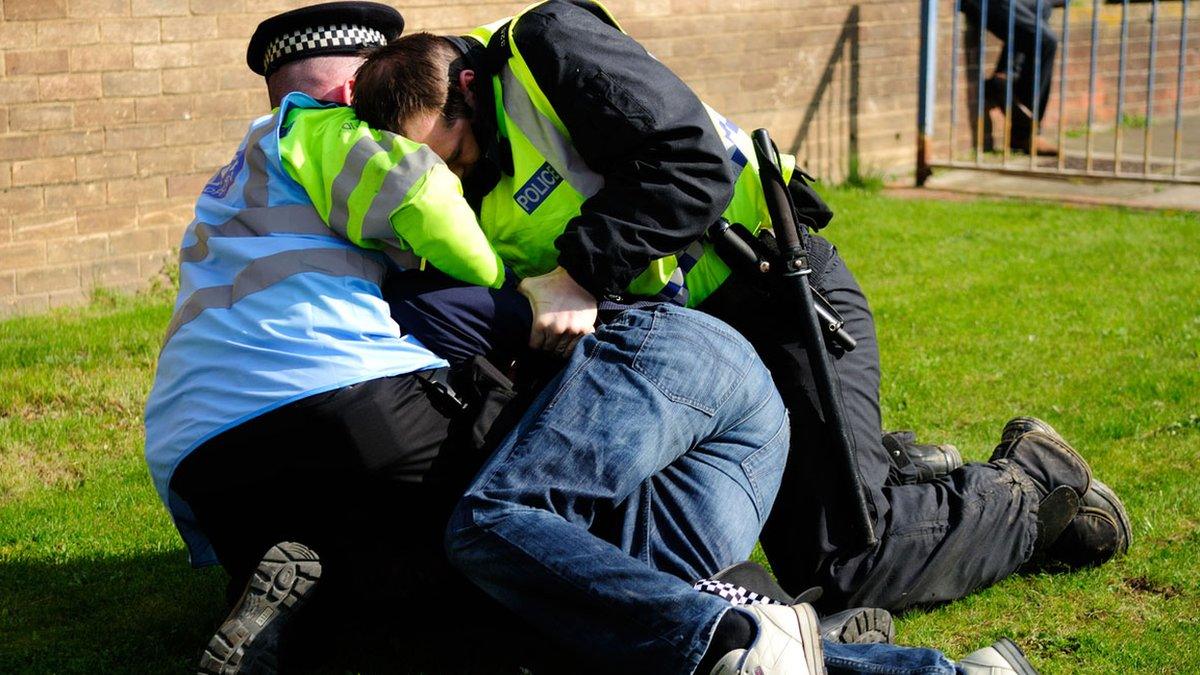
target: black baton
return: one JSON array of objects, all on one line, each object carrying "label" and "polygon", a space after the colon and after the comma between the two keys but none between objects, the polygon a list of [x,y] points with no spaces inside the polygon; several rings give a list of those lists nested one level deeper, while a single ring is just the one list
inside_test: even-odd
[{"label": "black baton", "polygon": [[784,267],[781,271],[788,302],[800,321],[800,332],[824,418],[828,441],[836,456],[837,480],[842,503],[837,512],[844,513],[850,537],[847,544],[856,550],[874,545],[877,541],[843,407],[838,383],[833,374],[831,359],[826,348],[808,276],[811,271],[798,219],[779,166],[778,151],[765,129],[757,129],[752,136],[759,167],[760,180]]}]

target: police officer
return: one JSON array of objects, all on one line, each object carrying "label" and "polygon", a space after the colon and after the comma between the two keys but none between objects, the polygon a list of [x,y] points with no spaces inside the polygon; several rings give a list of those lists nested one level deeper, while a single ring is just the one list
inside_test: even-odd
[{"label": "police officer", "polygon": [[[591,329],[598,299],[621,300],[633,295],[680,301],[723,317],[756,342],[793,414],[793,451],[779,500],[761,542],[785,589],[822,585],[828,608],[856,604],[894,608],[955,599],[1009,575],[1027,563],[1050,559],[1075,565],[1100,563],[1129,546],[1129,522],[1117,497],[1092,476],[1087,464],[1055,431],[1039,421],[1021,417],[1007,424],[990,463],[970,465],[926,482],[899,486],[888,478],[892,464],[881,442],[878,353],[873,320],[864,294],[831,245],[812,235],[813,283],[838,309],[859,346],[851,352],[833,350],[858,461],[880,542],[865,551],[845,547],[829,482],[812,382],[803,353],[787,343],[791,327],[766,325],[771,303],[742,289],[707,249],[691,252],[708,224],[740,203],[753,205],[754,167],[744,132],[704,106],[680,80],[623,33],[609,13],[595,2],[546,2],[463,37],[409,36],[375,53],[359,72],[354,101],[360,119],[426,143],[464,178],[465,189],[495,250],[524,278],[520,288],[549,319],[536,326],[531,343],[561,351]],[[749,207],[730,218],[753,229],[770,224],[762,210]],[[415,93],[399,104],[384,94],[397,89]]]},{"label": "police officer", "polygon": [[[276,111],[254,121],[232,160],[205,185],[180,247],[180,288],[145,411],[146,455],[155,485],[188,547],[193,565],[222,564],[238,590],[250,579],[240,602],[206,650],[200,667],[207,672],[253,671],[273,663],[280,620],[305,601],[322,568],[331,596],[375,593],[379,573],[368,564],[407,550],[440,551],[440,526],[434,514],[453,505],[435,489],[437,468],[456,459],[447,452],[456,406],[439,383],[448,364],[406,333],[392,319],[379,285],[408,252],[439,261],[484,285],[494,283],[500,270],[496,255],[472,256],[429,246],[423,228],[450,228],[474,217],[465,206],[457,211],[459,181],[427,149],[387,133],[367,131],[317,100],[347,103],[347,80],[361,62],[363,47],[378,47],[400,35],[404,21],[394,9],[374,3],[343,2],[291,11],[263,22],[252,38],[247,59],[252,70],[266,77]],[[305,173],[296,154],[321,150],[299,144],[295,131],[332,126],[353,152],[334,149],[323,164],[336,170],[359,163],[354,179],[340,181],[324,203],[313,205],[302,184],[320,179]],[[354,189],[361,181],[402,196],[374,230],[360,227],[372,204],[355,201]],[[477,233],[456,232],[456,241],[486,245]]]}]

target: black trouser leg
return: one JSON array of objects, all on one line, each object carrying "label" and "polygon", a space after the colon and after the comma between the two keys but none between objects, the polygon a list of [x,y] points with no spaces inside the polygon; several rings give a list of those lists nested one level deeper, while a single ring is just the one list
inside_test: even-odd
[{"label": "black trouser leg", "polygon": [[[1014,20],[1012,43],[1013,49],[1012,77],[1014,101],[1033,112],[1035,96],[1038,101],[1038,120],[1044,117],[1051,89],[1058,36],[1048,23],[1051,10],[1050,0],[1043,0],[1042,15],[1038,14],[1036,0],[989,0],[985,27],[991,33],[1007,43],[1009,14],[1011,6]],[[978,0],[962,0],[962,11],[977,21],[980,17],[980,8]],[[1008,67],[1007,47],[1002,47],[996,67],[996,73],[1006,73]],[[1041,67],[1039,77],[1035,80],[1034,74],[1035,56],[1041,50]],[[1037,30],[1039,22],[1042,26],[1040,45],[1038,41]]]},{"label": "black trouser leg", "polygon": [[[779,581],[791,594],[813,584],[825,588],[824,609],[866,604],[892,609],[955,599],[1008,576],[1029,557],[1036,532],[1036,495],[1028,482],[1012,472],[1016,470],[989,464],[971,464],[935,481],[911,485],[888,485],[890,461],[882,444],[879,399],[880,366],[874,324],[866,298],[854,278],[835,254],[816,284],[846,320],[846,328],[859,342],[854,352],[831,349],[860,470],[874,511],[878,545],[866,550],[849,550],[841,547],[840,514],[830,508],[836,483],[827,479],[836,464],[826,448],[806,356],[797,346],[782,347],[752,327],[782,310],[719,291],[702,307],[747,332],[772,372],[792,415],[793,443],[783,484],[760,541]],[[816,237],[813,246],[829,245]]]}]

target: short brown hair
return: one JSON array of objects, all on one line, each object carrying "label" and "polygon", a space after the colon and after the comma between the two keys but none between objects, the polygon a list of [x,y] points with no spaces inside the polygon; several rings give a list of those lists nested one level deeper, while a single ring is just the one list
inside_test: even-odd
[{"label": "short brown hair", "polygon": [[358,118],[373,128],[404,134],[406,125],[419,115],[440,111],[447,120],[469,117],[470,111],[457,85],[458,76],[463,68],[459,52],[444,38],[423,32],[402,37],[369,53],[366,60],[357,71],[353,95],[353,107]]}]

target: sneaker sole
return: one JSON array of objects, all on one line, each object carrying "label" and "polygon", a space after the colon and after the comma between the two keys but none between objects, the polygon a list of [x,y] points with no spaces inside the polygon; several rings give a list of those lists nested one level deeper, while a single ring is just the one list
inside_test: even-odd
[{"label": "sneaker sole", "polygon": [[269,674],[278,672],[277,640],[268,640],[266,644],[255,641],[264,631],[287,620],[309,597],[320,576],[321,566],[316,554],[303,545],[288,542],[275,545],[267,552],[252,575],[243,594],[229,616],[216,632],[205,649],[199,664],[199,672],[205,675]]},{"label": "sneaker sole", "polygon": [[998,642],[992,645],[1012,667],[1017,675],[1038,675],[1023,652],[1017,644],[1008,638],[1002,638]]},{"label": "sneaker sole", "polygon": [[[809,673],[813,675],[826,673],[823,652],[818,616],[812,606],[808,604],[792,605],[793,611],[797,613],[800,634],[805,647],[805,658]],[[810,645],[813,649],[807,649]]]},{"label": "sneaker sole", "polygon": [[886,610],[879,608],[857,608],[833,614],[821,621],[821,633],[824,638],[836,643],[849,644],[890,644],[894,642],[895,630],[891,614]]}]

